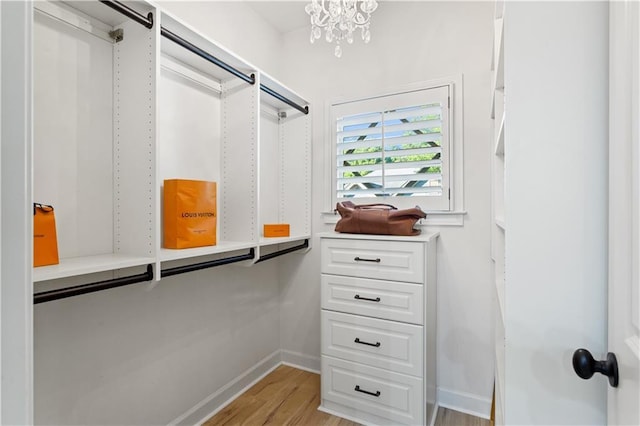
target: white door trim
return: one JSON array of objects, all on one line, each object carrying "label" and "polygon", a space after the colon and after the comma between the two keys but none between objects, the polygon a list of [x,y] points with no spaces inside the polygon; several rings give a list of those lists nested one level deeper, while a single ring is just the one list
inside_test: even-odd
[{"label": "white door trim", "polygon": [[608,424],[640,424],[640,409],[637,404],[640,397],[640,348],[638,276],[638,265],[640,258],[638,243],[640,239],[639,221],[640,215],[638,204],[640,187],[639,170],[639,144],[640,126],[638,102],[639,64],[639,43],[640,8],[637,1],[610,2],[610,49],[609,155],[609,250],[608,350],[617,356],[619,369],[619,386],[608,390]]},{"label": "white door trim", "polygon": [[0,370],[2,379],[0,389],[0,424],[33,424],[33,336],[32,235],[31,178],[32,99],[32,54],[31,31],[33,10],[31,1],[0,2],[1,84],[1,164],[0,169],[1,239],[0,260],[1,264],[0,307]]}]

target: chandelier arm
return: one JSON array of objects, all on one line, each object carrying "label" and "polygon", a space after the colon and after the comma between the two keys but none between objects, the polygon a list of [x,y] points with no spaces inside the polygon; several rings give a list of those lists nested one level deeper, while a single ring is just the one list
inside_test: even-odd
[{"label": "chandelier arm", "polygon": [[326,7],[325,6],[325,0],[321,0],[320,4],[322,8],[322,13],[326,15],[329,15],[329,13]]},{"label": "chandelier arm", "polygon": [[359,21],[358,16],[354,17],[354,20],[353,20],[356,25],[364,25],[370,22],[370,16],[367,16],[365,17],[361,15],[359,16],[364,19]]},{"label": "chandelier arm", "polygon": [[317,19],[315,23],[316,26],[323,28],[327,27],[329,18],[329,15],[326,15],[321,18],[323,19]]}]

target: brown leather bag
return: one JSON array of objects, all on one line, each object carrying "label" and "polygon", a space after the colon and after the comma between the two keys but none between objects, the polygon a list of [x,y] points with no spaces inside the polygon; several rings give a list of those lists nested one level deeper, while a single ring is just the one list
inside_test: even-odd
[{"label": "brown leather bag", "polygon": [[426,214],[418,207],[399,210],[394,206],[387,204],[372,204],[356,205],[350,201],[338,202],[336,208],[341,217],[337,223],[334,231],[344,233],[369,234],[387,235],[414,236],[420,234],[421,230],[412,228],[418,220],[426,217]]}]

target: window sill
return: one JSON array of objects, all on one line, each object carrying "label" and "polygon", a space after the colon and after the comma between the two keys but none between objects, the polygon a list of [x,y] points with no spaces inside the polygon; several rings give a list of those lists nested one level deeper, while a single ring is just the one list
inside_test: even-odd
[{"label": "window sill", "polygon": [[[416,226],[420,228],[430,226],[464,226],[464,216],[468,213],[465,211],[454,211],[450,212],[434,211],[425,211],[427,218],[419,220]],[[321,215],[325,224],[335,224],[340,219],[340,215],[336,212],[331,211],[329,212],[321,212]]]}]

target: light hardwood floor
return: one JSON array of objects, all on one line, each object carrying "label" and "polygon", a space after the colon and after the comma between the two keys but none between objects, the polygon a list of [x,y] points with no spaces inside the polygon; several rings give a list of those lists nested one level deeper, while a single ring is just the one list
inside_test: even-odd
[{"label": "light hardwood floor", "polygon": [[[318,411],[317,408],[320,403],[320,375],[283,365],[277,368],[204,423],[204,426],[257,425],[341,426],[356,426],[356,423]],[[436,422],[436,426],[489,426],[489,421],[450,410],[440,409]]]},{"label": "light hardwood floor", "polygon": [[440,408],[437,415],[435,423],[436,426],[490,426],[491,422],[487,419],[480,418],[444,408]]}]

